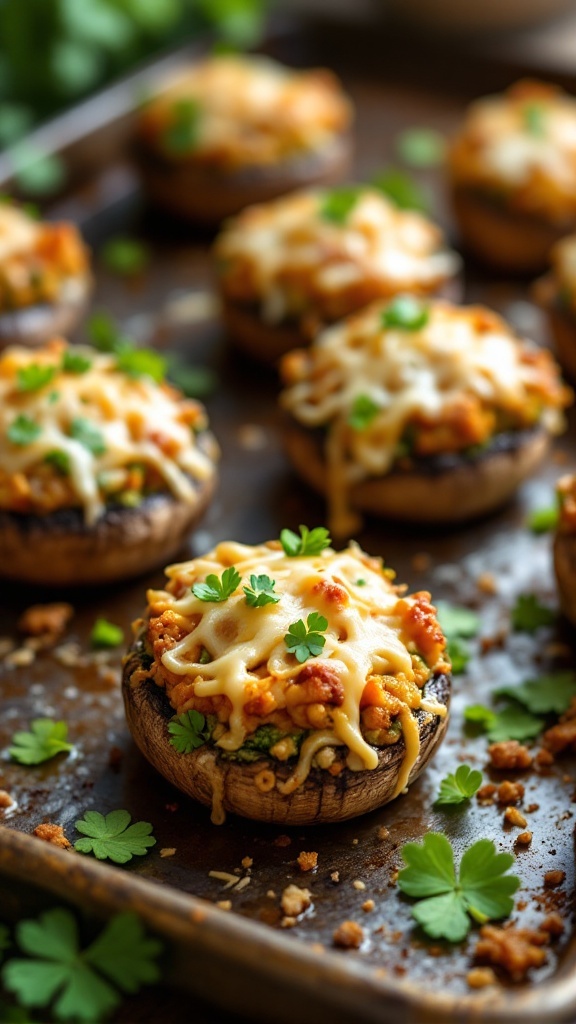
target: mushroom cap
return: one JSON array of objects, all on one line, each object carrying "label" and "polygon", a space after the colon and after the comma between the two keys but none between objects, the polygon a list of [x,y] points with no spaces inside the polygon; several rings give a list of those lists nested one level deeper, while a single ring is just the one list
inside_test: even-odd
[{"label": "mushroom cap", "polygon": [[560,531],[555,533],[553,549],[554,568],[561,608],[563,613],[572,624],[576,626],[576,534]]},{"label": "mushroom cap", "polygon": [[69,335],[74,329],[85,311],[92,289],[92,280],[87,274],[67,280],[59,297],[52,303],[45,302],[0,313],[0,348],[15,344],[22,344],[34,347],[41,345],[55,337]]},{"label": "mushroom cap", "polygon": [[[226,811],[256,820],[285,825],[316,824],[341,821],[367,813],[380,807],[395,797],[397,783],[406,752],[403,736],[393,745],[378,749],[378,766],[372,770],[353,771],[347,768],[335,777],[325,770],[312,768],[306,780],[290,794],[282,794],[276,785],[264,792],[254,782],[261,771],[273,768],[277,781],[284,781],[291,773],[290,767],[266,758],[247,765],[226,759],[215,746],[203,746],[189,754],[179,754],[171,744],[167,726],[174,713],[163,690],[150,679],[133,686],[130,679],[134,671],[143,667],[143,644],[136,640],[125,663],[123,673],[123,694],[128,724],[134,740],[145,757],[165,778],[183,792],[213,809],[213,822],[222,823]],[[409,775],[408,784],[414,782],[426,766],[443,739],[448,723],[448,714],[444,718],[419,710],[414,712],[419,725],[420,753]],[[448,706],[451,692],[451,676],[438,673],[429,680],[424,689],[425,694]]]}]

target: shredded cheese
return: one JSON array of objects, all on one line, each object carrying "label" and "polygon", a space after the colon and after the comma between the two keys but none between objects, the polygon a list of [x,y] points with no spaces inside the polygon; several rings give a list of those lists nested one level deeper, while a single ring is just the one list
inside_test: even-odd
[{"label": "shredded cheese", "polygon": [[75,225],[68,222],[50,222],[37,220],[20,208],[5,201],[0,203],[0,310],[5,313],[38,304],[61,301],[72,302],[84,295],[90,285],[88,252]]}]

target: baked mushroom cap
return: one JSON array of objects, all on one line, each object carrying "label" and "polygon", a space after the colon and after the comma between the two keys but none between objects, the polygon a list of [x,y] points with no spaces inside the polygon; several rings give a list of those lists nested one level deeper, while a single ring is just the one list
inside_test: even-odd
[{"label": "baked mushroom cap", "polygon": [[565,237],[553,247],[550,256],[552,265],[550,271],[534,283],[532,291],[535,299],[545,311],[552,336],[555,352],[559,361],[571,379],[576,381],[576,235],[572,234]]},{"label": "baked mushroom cap", "polygon": [[52,302],[44,302],[8,311],[0,312],[0,348],[15,344],[34,346],[42,345],[57,335],[67,336],[75,329],[85,312],[92,289],[92,282],[88,275],[72,278],[62,284],[59,296]]},{"label": "baked mushroom cap", "polygon": [[170,567],[168,590],[149,591],[147,615],[135,625],[138,634],[124,665],[123,688],[128,724],[141,751],[166,778],[196,800],[212,805],[214,822],[220,823],[226,810],[259,820],[290,824],[336,821],[370,811],[399,795],[421,772],[445,734],[450,694],[450,664],[445,655],[445,641],[427,592],[407,596],[390,582],[393,573],[354,545],[339,553],[329,548],[327,530],[301,528],[301,537],[283,530],[280,541],[252,547],[225,541],[204,557]]},{"label": "baked mushroom cap", "polygon": [[559,503],[559,513],[558,524],[554,536],[553,551],[554,567],[561,609],[572,624],[576,626],[576,476],[568,473],[558,481],[557,488]]}]

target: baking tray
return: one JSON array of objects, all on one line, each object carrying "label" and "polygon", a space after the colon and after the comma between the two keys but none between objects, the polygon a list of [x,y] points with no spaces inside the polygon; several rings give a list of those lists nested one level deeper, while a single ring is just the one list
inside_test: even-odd
[{"label": "baking tray", "polygon": [[[563,625],[534,635],[510,634],[501,645],[478,642],[466,676],[457,676],[449,735],[433,764],[405,796],[372,815],[339,825],[289,829],[256,824],[230,816],[221,828],[210,825],[208,810],[185,799],[147,765],[126,734],[119,687],[119,652],[101,661],[87,656],[90,627],[99,613],[125,627],[142,611],[146,586],[161,584],[161,572],[112,588],[69,594],[76,613],[64,641],[79,644],[80,664],[62,664],[62,653],[40,652],[27,667],[0,666],[0,749],[35,716],[50,715],[67,720],[78,754],[32,769],[1,761],[0,782],[18,801],[0,827],[0,894],[4,918],[13,919],[58,899],[100,918],[130,906],[167,942],[166,979],[229,1011],[265,1021],[346,1022],[572,1021],[576,1016],[576,943],[571,933],[574,874],[573,824],[576,765],[567,758],[546,774],[527,774],[525,804],[539,804],[529,816],[533,845],[517,855],[523,910],[513,915],[522,925],[535,925],[549,909],[559,908],[567,922],[566,934],[552,949],[548,963],[524,983],[471,993],[465,981],[476,934],[460,948],[428,940],[412,926],[411,903],[400,896],[393,882],[401,845],[436,829],[449,835],[457,854],[478,837],[492,838],[501,849],[513,849],[514,833],[503,829],[501,808],[479,806],[442,812],[432,806],[440,778],[463,760],[486,771],[486,741],[463,732],[461,714],[467,702],[487,702],[490,689],[573,663],[573,638]],[[222,449],[221,482],[215,501],[182,557],[197,554],[226,537],[252,544],[278,535],[281,527],[324,522],[325,508],[292,474],[283,456],[274,376],[232,353],[210,306],[211,272],[208,238],[144,208],[122,143],[139,89],[185,59],[177,53],[71,113],[43,136],[59,140],[73,170],[71,188],[47,212],[79,221],[96,253],[96,309],[108,309],[140,339],[215,371],[220,385],[206,401]],[[464,528],[429,531],[370,520],[358,538],[364,549],[383,556],[409,586],[479,609],[484,639],[507,630],[510,606],[519,592],[535,592],[548,603],[555,603],[548,537],[535,537],[524,527],[528,509],[550,504],[555,478],[575,462],[574,418],[542,471],[503,512]],[[293,61],[328,63],[341,73],[358,106],[358,178],[368,177],[387,161],[399,128],[429,123],[449,132],[457,123],[470,91],[470,81],[457,92],[442,62],[408,78],[397,57],[384,71],[379,60],[350,61],[333,31],[320,42],[315,33],[283,36],[276,50]],[[49,847],[28,834],[44,819],[62,824],[74,840],[74,822],[88,808],[105,811],[125,806],[137,820],[152,821],[158,842],[149,855],[119,869]],[[467,264],[465,298],[494,306],[525,332],[545,342],[543,324],[524,283],[491,279]],[[121,233],[146,239],[154,255],[147,273],[131,283],[109,274],[97,258],[103,240]],[[280,895],[291,882],[311,889],[314,904],[291,930],[281,928]],[[56,595],[12,586],[2,611],[2,634],[14,637],[17,617],[26,606]],[[344,919],[358,920],[366,937],[358,951],[335,951],[332,932]],[[440,220],[452,230],[438,177],[423,176]],[[567,872],[562,888],[544,896],[543,874],[553,867]],[[317,851],[318,869],[302,874],[295,860],[301,851]],[[487,68],[474,70],[474,90],[488,90],[496,85]],[[228,890],[210,871],[228,872],[250,881]],[[477,582],[487,572],[496,580],[497,593],[485,594]],[[372,913],[360,909],[368,898],[376,903]],[[215,906],[230,899],[231,912]],[[5,182],[11,169],[0,163]]]}]

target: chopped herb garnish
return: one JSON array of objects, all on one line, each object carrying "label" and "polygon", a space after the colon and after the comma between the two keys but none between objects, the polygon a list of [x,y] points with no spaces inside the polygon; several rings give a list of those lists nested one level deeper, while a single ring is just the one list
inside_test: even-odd
[{"label": "chopped herb garnish", "polygon": [[526,524],[532,532],[539,534],[551,531],[557,526],[559,515],[559,510],[557,505],[551,506],[533,510],[527,517]]},{"label": "chopped herb garnish", "polygon": [[81,353],[72,349],[66,349],[63,356],[61,368],[63,372],[81,375],[88,371],[92,365],[92,360]]},{"label": "chopped herb garnish", "polygon": [[361,587],[366,585],[366,580],[362,578],[358,578],[355,582],[355,585]]},{"label": "chopped herb garnish", "polygon": [[162,950],[161,942],[147,936],[138,917],[130,912],[115,915],[87,948],[81,948],[76,920],[71,912],[61,907],[44,912],[38,919],[22,921],[16,925],[15,934],[19,948],[26,958],[10,958],[2,970],[2,981],[7,990],[15,994],[23,1007],[50,1009],[50,1020],[89,1022],[105,1020],[122,1003],[121,993],[134,994],[144,985],[158,982],[161,975],[155,962]]},{"label": "chopped herb garnish", "polygon": [[465,670],[467,665],[470,660],[470,653],[467,646],[464,641],[455,637],[453,638],[448,638],[447,647],[447,653],[451,663],[452,671],[453,675],[462,674]]},{"label": "chopped herb garnish", "polygon": [[56,721],[46,718],[32,720],[29,732],[23,731],[15,733],[12,738],[12,745],[9,749],[9,753],[13,760],[25,765],[37,765],[51,759],[60,753],[67,753],[73,750],[73,744],[67,741],[68,727],[65,721]]},{"label": "chopped herb garnish", "polygon": [[475,636],[479,630],[480,622],[479,616],[470,609],[454,605],[444,601],[438,601],[436,604],[438,620],[445,635],[450,638],[457,637],[470,638]]},{"label": "chopped herb garnish", "polygon": [[451,942],[460,942],[466,937],[471,926],[470,916],[480,924],[507,917],[513,909],[513,895],[521,884],[519,878],[505,874],[515,862],[514,855],[507,853],[497,853],[494,843],[487,839],[480,839],[467,849],[461,859],[458,876],[455,869],[453,849],[448,839],[442,833],[428,833],[420,844],[408,843],[400,850],[407,866],[398,873],[398,884],[401,891],[419,901],[412,911],[413,917],[431,938],[443,938]]},{"label": "chopped herb garnish", "polygon": [[329,546],[331,542],[329,531],[323,527],[317,527],[310,530],[305,525],[300,525],[300,538],[290,529],[282,529],[280,536],[280,541],[285,554],[289,557],[296,557],[319,554]]},{"label": "chopped herb garnish", "polygon": [[399,157],[408,165],[415,168],[426,168],[438,166],[443,162],[446,151],[446,139],[440,132],[434,129],[413,127],[405,130],[398,135],[395,141],[395,147]]},{"label": "chopped herb garnish", "polygon": [[383,328],[398,328],[410,331],[418,331],[428,323],[429,317],[428,306],[419,299],[410,295],[397,295],[388,305],[382,314],[381,322]]},{"label": "chopped herb garnish", "polygon": [[522,109],[524,129],[530,134],[536,137],[540,138],[544,137],[546,130],[547,113],[544,105],[534,102],[526,104]]},{"label": "chopped herb garnish", "polygon": [[125,343],[117,351],[117,365],[119,370],[134,378],[148,376],[158,384],[164,380],[167,370],[167,362],[161,354],[152,349],[144,348],[137,348]]},{"label": "chopped herb garnish", "polygon": [[33,363],[23,367],[19,368],[17,372],[18,390],[24,392],[34,392],[40,390],[51,382],[56,374],[56,367],[47,365]]},{"label": "chopped herb garnish", "polygon": [[458,805],[470,799],[478,790],[482,782],[482,775],[480,771],[471,769],[468,765],[460,765],[453,774],[448,775],[440,782],[439,794],[435,802],[438,805]]},{"label": "chopped herb garnish", "polygon": [[539,627],[552,625],[556,619],[556,613],[550,608],[542,604],[535,594],[520,594],[517,599],[515,604],[511,611],[511,623],[514,630],[523,632],[534,633]]},{"label": "chopped herb garnish", "polygon": [[271,750],[277,743],[283,740],[292,740],[293,752],[290,756],[296,756],[306,733],[303,729],[292,733],[284,732],[272,724],[266,724],[257,728],[254,733],[248,734],[241,747],[233,751],[223,751],[221,755],[227,760],[244,763],[254,763],[267,756],[274,756]]},{"label": "chopped herb garnish", "polygon": [[92,854],[99,860],[109,859],[118,864],[124,864],[131,860],[134,855],[141,856],[145,855],[150,847],[156,845],[156,839],[151,835],[152,825],[146,822],[135,822],[131,824],[131,816],[127,810],[115,810],[104,816],[96,811],[87,811],[82,819],[75,822],[75,829],[86,837],[75,842],[74,849],[81,853]]},{"label": "chopped herb garnish", "polygon": [[371,184],[380,191],[400,209],[413,209],[425,212],[428,205],[419,186],[410,176],[403,172],[395,169],[391,169],[376,176]]},{"label": "chopped herb garnish", "polygon": [[225,601],[233,594],[240,584],[241,578],[240,572],[233,566],[224,570],[220,579],[214,574],[209,574],[204,583],[196,583],[192,585],[192,592],[199,599],[206,602],[221,603]]},{"label": "chopped herb garnish", "polygon": [[218,386],[218,375],[210,367],[197,365],[188,365],[181,362],[176,358],[171,356],[168,367],[168,375],[171,382],[188,397],[199,398],[205,398],[214,393]]},{"label": "chopped herb garnish", "polygon": [[95,456],[103,455],[106,451],[106,445],[102,434],[91,422],[81,417],[77,417],[72,420],[70,428],[70,436],[81,444]]},{"label": "chopped herb garnish", "polygon": [[97,648],[113,648],[121,645],[124,641],[124,631],[118,626],[110,622],[104,618],[98,618],[91,629],[90,640],[91,646]]},{"label": "chopped herb garnish", "polygon": [[19,414],[12,422],[8,428],[7,433],[8,440],[13,444],[21,446],[25,446],[32,443],[39,437],[42,432],[42,428],[33,420],[24,414]]},{"label": "chopped herb garnish", "polygon": [[464,709],[464,717],[465,721],[478,727],[485,732],[490,742],[500,742],[510,740],[527,741],[535,738],[543,729],[543,721],[517,705],[510,704],[500,711],[496,711],[481,705],[472,705]]},{"label": "chopped herb garnish", "polygon": [[339,225],[343,225],[356,204],[362,192],[362,189],[354,186],[344,186],[339,188],[335,188],[325,193],[322,198],[319,213],[321,218],[325,220]]},{"label": "chopped herb garnish", "polygon": [[172,105],[172,119],[163,134],[163,142],[166,150],[174,154],[183,154],[194,150],[198,142],[201,117],[201,107],[195,99],[180,99]]},{"label": "chopped herb garnish", "polygon": [[143,272],[150,262],[150,253],[148,248],[145,244],[134,239],[119,237],[107,241],[102,250],[102,260],[107,269],[114,273],[124,276],[131,276]]},{"label": "chopped herb garnish", "polygon": [[267,575],[258,575],[252,574],[250,577],[250,587],[243,587],[244,594],[246,595],[246,603],[251,607],[255,608],[278,603],[280,600],[280,596],[274,593],[275,581],[270,579]]},{"label": "chopped herb garnish", "polygon": [[202,647],[198,659],[198,663],[203,665],[211,662],[212,658],[208,650],[204,647]]},{"label": "chopped herb garnish", "polygon": [[321,654],[326,642],[326,638],[320,634],[328,628],[328,620],[317,612],[308,614],[306,625],[301,619],[290,625],[287,633],[284,638],[288,650],[293,653],[299,663],[303,663],[310,657],[315,657]]},{"label": "chopped herb garnish", "polygon": [[70,458],[67,452],[59,450],[54,450],[47,453],[44,457],[44,462],[53,466],[57,471],[63,475],[68,475],[70,471]]},{"label": "chopped herb garnish", "polygon": [[171,737],[170,744],[181,754],[188,754],[206,744],[210,737],[212,730],[205,716],[196,710],[191,709],[172,719],[168,724],[168,731]]},{"label": "chopped herb garnish", "polygon": [[363,394],[358,394],[354,400],[347,421],[352,428],[357,431],[362,431],[368,428],[380,411],[380,407],[369,395]]},{"label": "chopped herb garnish", "polygon": [[59,399],[60,395],[59,391],[54,390],[49,393],[48,398],[49,403],[53,404]]},{"label": "chopped herb garnish", "polygon": [[571,671],[560,671],[543,675],[536,679],[527,680],[519,684],[503,686],[494,692],[495,697],[510,698],[521,704],[532,714],[539,715],[555,714],[560,715],[566,712],[576,694],[576,674]]},{"label": "chopped herb garnish", "polygon": [[115,353],[118,349],[126,340],[122,336],[112,317],[104,311],[100,311],[93,314],[88,321],[87,326],[88,335],[92,344],[100,351],[110,353]]}]

